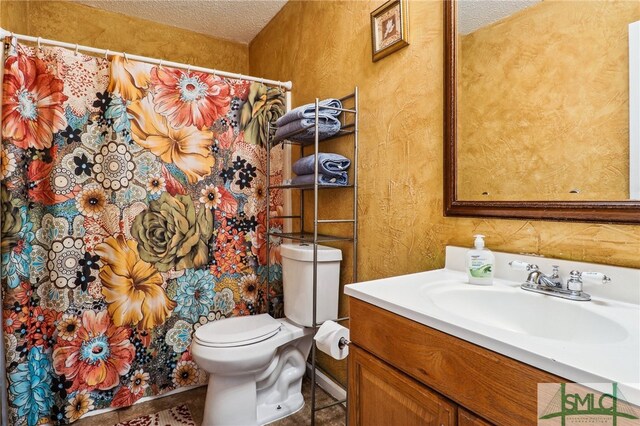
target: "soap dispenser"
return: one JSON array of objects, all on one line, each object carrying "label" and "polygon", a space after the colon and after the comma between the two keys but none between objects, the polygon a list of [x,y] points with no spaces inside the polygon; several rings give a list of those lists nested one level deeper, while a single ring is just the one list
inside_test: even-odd
[{"label": "soap dispenser", "polygon": [[495,258],[492,252],[485,247],[484,235],[475,235],[474,249],[470,249],[467,253],[466,266],[468,277],[468,282],[471,284],[482,285],[492,285],[493,281]]}]

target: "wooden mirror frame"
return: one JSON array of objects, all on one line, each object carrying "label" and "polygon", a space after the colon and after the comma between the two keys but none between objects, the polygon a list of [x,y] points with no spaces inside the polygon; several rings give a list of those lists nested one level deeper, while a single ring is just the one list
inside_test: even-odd
[{"label": "wooden mirror frame", "polygon": [[618,223],[640,224],[640,201],[463,201],[457,199],[457,71],[457,45],[456,0],[443,0],[444,14],[444,215],[456,217],[488,217],[510,219],[526,219],[543,220]]}]

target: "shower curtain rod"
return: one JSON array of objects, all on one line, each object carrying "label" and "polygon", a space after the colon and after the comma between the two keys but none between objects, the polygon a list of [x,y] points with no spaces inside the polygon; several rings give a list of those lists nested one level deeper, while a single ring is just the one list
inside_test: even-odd
[{"label": "shower curtain rod", "polygon": [[111,51],[108,49],[102,49],[59,41],[13,33],[0,27],[0,37],[12,36],[20,40],[37,43],[39,45],[44,44],[72,49],[106,56],[122,56],[126,59],[130,59],[142,62],[159,65],[165,65],[171,67],[207,73],[223,77],[253,81],[259,82],[263,84],[280,87],[290,91],[292,88],[292,81],[283,82],[240,74],[227,72],[170,61],[130,54],[123,52]]}]

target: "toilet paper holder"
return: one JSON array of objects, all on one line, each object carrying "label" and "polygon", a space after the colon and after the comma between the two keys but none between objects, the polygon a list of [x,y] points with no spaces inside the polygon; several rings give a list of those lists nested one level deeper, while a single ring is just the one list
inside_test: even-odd
[{"label": "toilet paper holder", "polygon": [[340,350],[344,349],[344,347],[350,345],[351,341],[343,337],[339,339],[338,346]]}]

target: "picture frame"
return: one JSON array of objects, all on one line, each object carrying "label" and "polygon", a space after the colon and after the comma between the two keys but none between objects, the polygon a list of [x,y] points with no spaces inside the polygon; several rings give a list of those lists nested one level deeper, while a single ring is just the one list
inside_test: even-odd
[{"label": "picture frame", "polygon": [[408,37],[408,0],[389,0],[371,13],[372,60],[375,62],[404,47],[409,46]]}]

